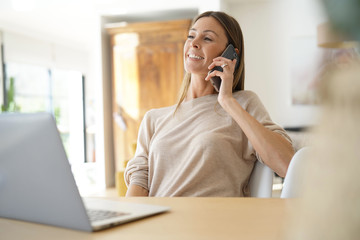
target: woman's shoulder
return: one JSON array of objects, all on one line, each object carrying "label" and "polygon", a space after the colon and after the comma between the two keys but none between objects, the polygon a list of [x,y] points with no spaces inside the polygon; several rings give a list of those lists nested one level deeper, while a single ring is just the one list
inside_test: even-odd
[{"label": "woman's shoulder", "polygon": [[172,114],[174,111],[176,106],[174,105],[165,107],[158,108],[154,108],[149,110],[145,113],[144,118],[153,119],[155,119],[161,116],[166,116],[164,115]]},{"label": "woman's shoulder", "polygon": [[254,92],[250,90],[240,90],[242,91],[237,91],[233,93],[233,95],[237,100],[242,102],[245,101],[249,101],[254,100],[259,101],[259,99],[258,95]]}]

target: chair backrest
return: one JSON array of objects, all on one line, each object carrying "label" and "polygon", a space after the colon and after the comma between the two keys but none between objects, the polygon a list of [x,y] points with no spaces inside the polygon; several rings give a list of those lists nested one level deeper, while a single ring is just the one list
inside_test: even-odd
[{"label": "chair backrest", "polygon": [[273,180],[274,172],[267,166],[259,161],[256,161],[255,165],[253,170],[249,181],[250,193],[250,197],[265,198],[271,198],[272,196],[272,192]]},{"label": "chair backrest", "polygon": [[304,165],[311,153],[312,149],[311,147],[304,147],[300,149],[294,154],[294,155],[290,163],[288,168],[287,173],[284,179],[282,191],[280,197],[283,198],[293,198],[300,197],[301,195],[301,191],[304,178]]}]

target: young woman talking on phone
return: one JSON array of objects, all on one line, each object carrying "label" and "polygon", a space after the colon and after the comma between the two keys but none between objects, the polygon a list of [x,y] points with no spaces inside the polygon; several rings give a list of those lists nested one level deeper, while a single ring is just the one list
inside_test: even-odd
[{"label": "young woman talking on phone", "polygon": [[[183,82],[181,96],[177,105],[158,109],[154,109],[147,112],[140,126],[137,147],[134,158],[130,160],[125,172],[125,179],[128,186],[127,196],[156,196],[161,197],[184,196],[223,196],[236,197],[249,196],[248,182],[255,162],[261,161],[270,167],[280,176],[285,176],[290,161],[294,153],[291,141],[284,130],[273,122],[257,95],[253,92],[244,90],[244,43],[241,29],[237,21],[232,17],[222,12],[205,12],[194,19],[186,42],[184,46],[184,65],[186,72]],[[236,59],[232,60],[221,56],[229,44],[234,45],[239,61],[237,68]],[[222,82],[217,92],[209,79],[219,76]],[[223,69],[211,71],[216,66]]]}]

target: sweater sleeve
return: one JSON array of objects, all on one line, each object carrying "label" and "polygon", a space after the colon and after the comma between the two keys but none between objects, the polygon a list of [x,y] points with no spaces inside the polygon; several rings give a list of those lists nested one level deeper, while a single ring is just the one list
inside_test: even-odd
[{"label": "sweater sleeve", "polygon": [[153,133],[151,125],[150,117],[149,116],[149,112],[147,112],[144,117],[140,125],[137,143],[136,151],[134,157],[129,161],[125,170],[124,179],[125,177],[125,182],[128,187],[132,184],[135,184],[142,187],[147,190],[149,190],[148,183],[148,168],[149,170],[148,164],[149,144]]},{"label": "sweater sleeve", "polygon": [[[273,122],[271,118],[263,104],[260,99],[255,93],[251,91],[247,91],[249,95],[248,96],[248,101],[246,107],[246,111],[260,122],[263,126],[271,131],[275,132],[279,134],[292,144],[292,143],[291,139],[283,128],[277,124]],[[256,156],[259,161],[262,162],[262,160],[258,153],[256,151]]]}]

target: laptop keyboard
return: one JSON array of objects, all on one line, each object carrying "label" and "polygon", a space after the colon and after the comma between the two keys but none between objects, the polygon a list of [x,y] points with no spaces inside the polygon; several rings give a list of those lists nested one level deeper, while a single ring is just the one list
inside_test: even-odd
[{"label": "laptop keyboard", "polygon": [[129,213],[119,212],[111,211],[101,210],[91,209],[87,209],[87,212],[91,222],[96,221],[98,221],[112,218],[120,216],[126,215]]}]

